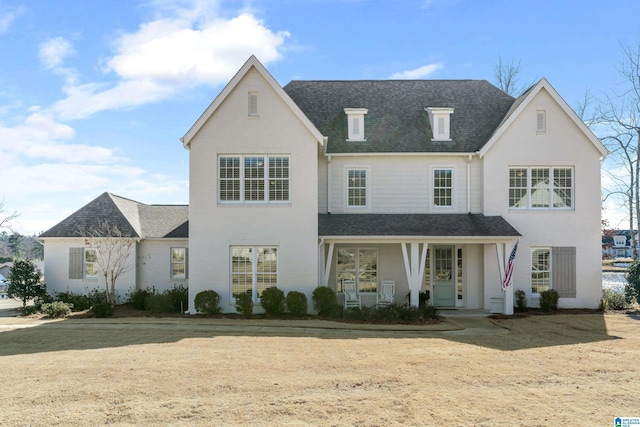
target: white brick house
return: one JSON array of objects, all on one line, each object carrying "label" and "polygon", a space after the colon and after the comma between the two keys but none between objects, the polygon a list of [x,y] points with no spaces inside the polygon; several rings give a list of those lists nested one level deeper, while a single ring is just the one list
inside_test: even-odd
[{"label": "white brick house", "polygon": [[[492,298],[504,298],[504,312],[512,311],[513,288],[524,290],[533,306],[542,290],[553,288],[559,291],[561,307],[596,307],[601,293],[600,252],[600,161],[608,152],[544,78],[516,100],[487,82],[473,80],[293,81],[282,88],[254,56],[250,58],[181,140],[190,156],[190,195],[188,233],[189,302],[202,290],[215,289],[222,297],[222,310],[235,312],[234,294],[249,292],[258,303],[261,290],[271,286],[305,292],[309,298],[316,285],[330,286],[340,294],[342,280],[355,280],[362,304],[373,304],[382,279],[396,281],[395,301],[417,304],[419,292],[429,291],[431,303],[439,307],[490,310]],[[512,286],[505,294],[500,287],[504,264],[515,240],[519,239]]]}]

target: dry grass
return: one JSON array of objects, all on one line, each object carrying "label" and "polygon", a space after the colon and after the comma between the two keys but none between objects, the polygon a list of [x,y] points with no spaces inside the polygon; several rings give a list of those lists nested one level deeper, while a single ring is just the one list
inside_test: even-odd
[{"label": "dry grass", "polygon": [[632,315],[573,314],[493,321],[512,330],[508,335],[459,335],[434,331],[410,332],[327,330],[284,328],[266,330],[250,327],[213,328],[214,319],[120,319],[99,321],[90,319],[40,322],[20,319],[0,319],[0,370],[2,377],[2,406],[0,424],[11,425],[326,425],[543,426],[571,425],[590,426],[612,425],[614,416],[640,416],[640,320]]}]

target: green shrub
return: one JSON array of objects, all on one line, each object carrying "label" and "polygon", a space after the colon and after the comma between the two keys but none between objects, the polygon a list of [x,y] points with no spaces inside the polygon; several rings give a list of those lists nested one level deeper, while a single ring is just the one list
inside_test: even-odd
[{"label": "green shrub", "polygon": [[137,289],[132,291],[127,294],[127,301],[131,306],[133,308],[139,310],[146,310],[148,309],[146,305],[147,298],[152,295],[156,293],[155,288],[148,288],[143,289]]},{"label": "green shrub", "polygon": [[286,299],[286,303],[289,313],[295,316],[301,317],[307,315],[308,307],[306,294],[296,291],[292,291],[287,294]]},{"label": "green shrub", "polygon": [[551,290],[544,291],[540,293],[540,309],[545,312],[556,311],[558,307],[559,296],[556,290],[551,289]]},{"label": "green shrub", "polygon": [[188,305],[188,289],[182,285],[175,285],[170,289],[162,293],[168,295],[171,302],[172,309],[169,311],[183,313],[187,309]]},{"label": "green shrub", "polygon": [[526,312],[528,310],[527,303],[526,294],[524,290],[516,290],[514,293],[516,300],[516,311],[522,312]]},{"label": "green shrub", "polygon": [[271,287],[262,291],[260,298],[260,304],[264,309],[267,314],[272,315],[279,315],[283,313],[284,309],[285,297],[284,292],[276,287]]},{"label": "green shrub", "polygon": [[106,301],[106,298],[103,302],[93,305],[90,310],[96,317],[100,318],[104,318],[113,316],[114,312],[114,308],[112,304]]},{"label": "green shrub", "polygon": [[613,291],[609,289],[605,289],[602,296],[600,306],[601,312],[608,309],[617,310],[621,310],[627,307],[627,302],[624,294],[619,293]]},{"label": "green shrub", "polygon": [[90,309],[92,306],[100,303],[106,301],[105,292],[98,289],[94,289],[84,294],[75,293],[70,291],[56,293],[53,299],[56,301],[64,302],[72,306],[72,311],[76,312]]},{"label": "green shrub", "polygon": [[627,284],[625,287],[625,294],[626,302],[630,304],[634,302],[634,300],[640,302],[638,298],[640,294],[640,261],[636,260],[629,266],[625,274],[625,279],[627,280]]},{"label": "green shrub", "polygon": [[236,311],[246,317],[251,317],[253,310],[253,301],[251,295],[246,293],[242,293],[235,296],[236,304],[235,302],[236,307]]},{"label": "green shrub", "polygon": [[41,308],[41,312],[49,317],[53,318],[57,318],[66,316],[70,314],[72,310],[73,306],[69,304],[62,301],[53,301],[55,302],[47,303],[43,304]]},{"label": "green shrub", "polygon": [[312,296],[314,304],[314,308],[318,311],[318,315],[329,317],[336,316],[340,311],[341,306],[337,302],[336,293],[330,288],[323,286],[319,286],[314,289]]},{"label": "green shrub", "polygon": [[207,290],[199,292],[195,297],[194,306],[197,312],[208,314],[218,314],[220,311],[220,305],[219,307],[220,298],[219,294],[213,290]]},{"label": "green shrub", "polygon": [[157,293],[152,294],[146,299],[145,304],[148,310],[154,313],[170,313],[174,311],[173,303],[170,295],[166,291],[160,294]]}]

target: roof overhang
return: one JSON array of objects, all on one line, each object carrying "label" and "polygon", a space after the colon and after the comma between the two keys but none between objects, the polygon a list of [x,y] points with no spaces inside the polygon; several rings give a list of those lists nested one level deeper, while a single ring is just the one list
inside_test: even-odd
[{"label": "roof overhang", "polygon": [[333,241],[342,240],[360,240],[388,242],[397,241],[426,240],[430,242],[456,242],[491,243],[509,241],[522,235],[501,216],[487,216],[480,214],[319,214],[318,221],[318,232],[319,238]]}]

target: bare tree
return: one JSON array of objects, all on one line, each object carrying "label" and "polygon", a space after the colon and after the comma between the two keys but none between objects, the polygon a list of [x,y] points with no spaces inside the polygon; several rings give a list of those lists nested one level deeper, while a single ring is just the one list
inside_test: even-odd
[{"label": "bare tree", "polygon": [[131,270],[133,266],[131,254],[136,243],[135,239],[119,230],[117,226],[109,224],[107,221],[100,221],[98,226],[87,230],[81,228],[80,233],[86,240],[89,247],[95,251],[95,260],[99,272],[104,279],[106,300],[111,304],[115,304],[115,287],[117,279],[123,274]]},{"label": "bare tree", "polygon": [[[4,210],[5,203],[4,200],[0,200],[0,231],[4,228],[8,228],[9,223],[13,220],[18,216],[17,212],[12,212],[14,213],[10,214]],[[8,214],[7,216],[4,216],[4,214]]]},{"label": "bare tree", "polygon": [[639,257],[636,248],[635,230],[640,229],[640,170],[638,162],[640,158],[640,46],[636,49],[620,46],[624,57],[618,70],[622,80],[620,84],[621,89],[611,95],[607,95],[599,110],[599,119],[597,125],[605,126],[606,136],[601,139],[610,150],[610,156],[620,169],[626,171],[622,176],[610,173],[617,188],[609,190],[609,194],[623,194],[624,204],[629,214],[629,228],[632,240],[634,261]]},{"label": "bare tree", "polygon": [[508,62],[503,60],[502,56],[498,56],[498,61],[494,67],[494,76],[496,85],[503,91],[514,97],[518,97],[528,89],[534,82],[527,85],[520,86],[518,83],[520,79],[522,69],[521,68],[521,61],[516,61],[512,57]]}]

